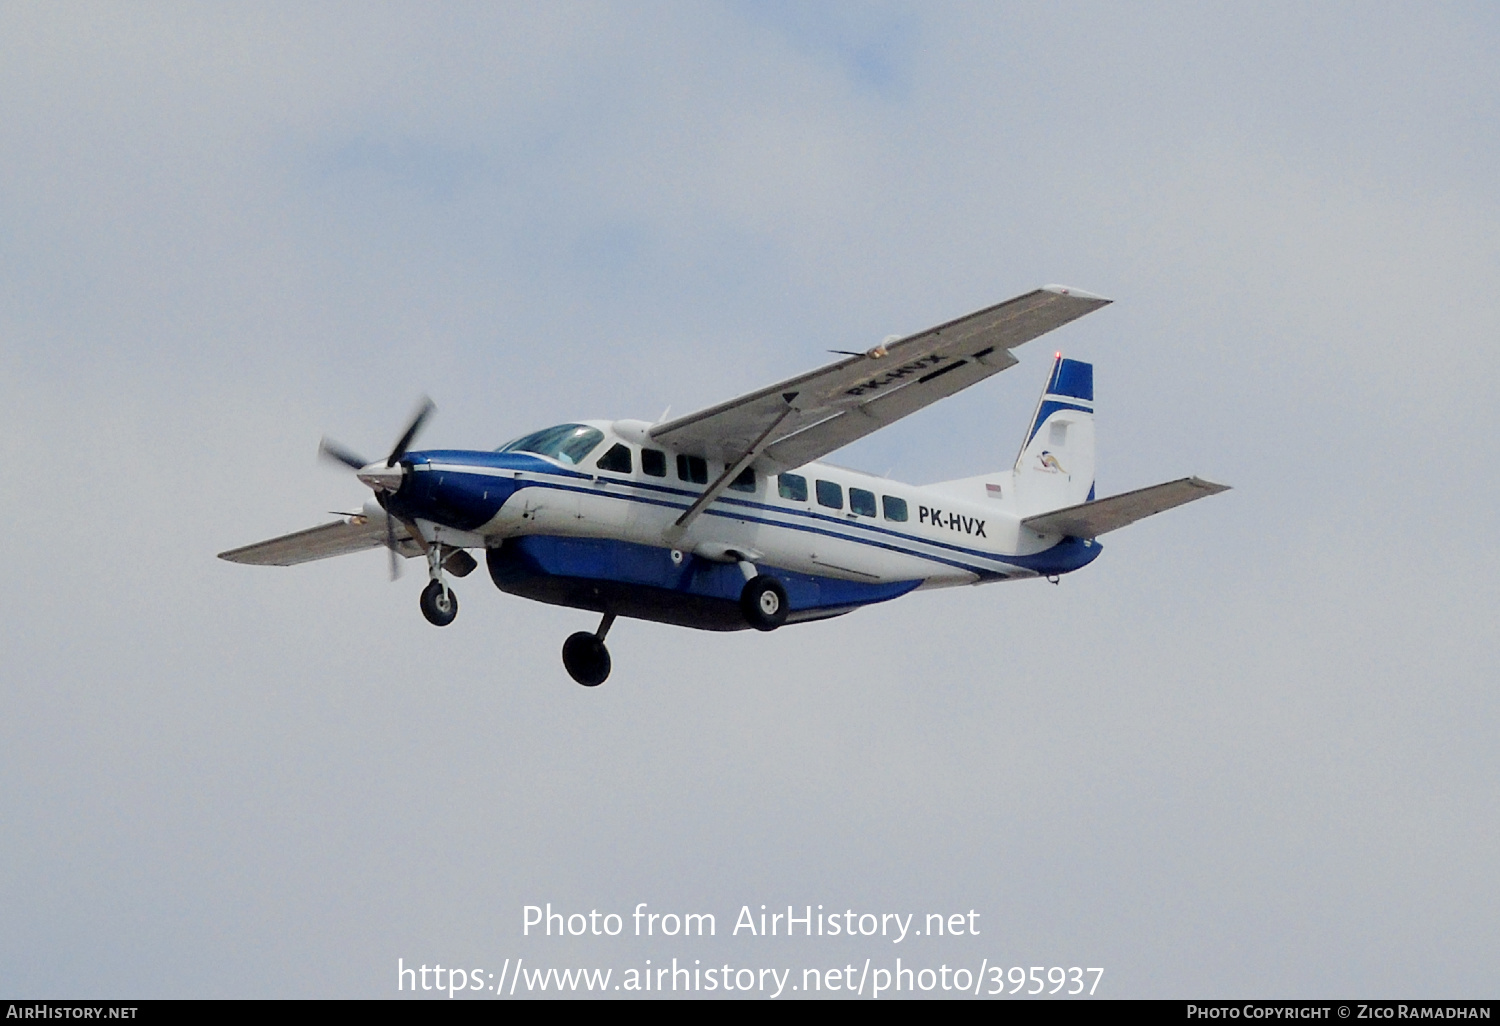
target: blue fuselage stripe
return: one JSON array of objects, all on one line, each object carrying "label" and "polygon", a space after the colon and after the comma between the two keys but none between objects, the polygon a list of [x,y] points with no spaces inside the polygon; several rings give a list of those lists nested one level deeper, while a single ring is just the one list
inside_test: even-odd
[{"label": "blue fuselage stripe", "polygon": [[[883,542],[859,538],[813,526],[783,522],[746,514],[710,508],[704,511],[704,515],[740,520],[802,532],[815,534],[912,556],[982,575],[992,575],[1000,571],[977,567]],[[621,501],[660,506],[675,509],[684,509],[688,507],[658,500],[617,494],[604,496]],[[566,485],[541,482],[523,482],[521,487],[541,487],[584,494],[597,495],[601,493]],[[1005,562],[997,557],[997,562]]]}]

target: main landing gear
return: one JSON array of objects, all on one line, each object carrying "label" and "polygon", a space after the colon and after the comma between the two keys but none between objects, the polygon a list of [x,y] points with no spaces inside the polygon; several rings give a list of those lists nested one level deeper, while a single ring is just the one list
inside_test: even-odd
[{"label": "main landing gear", "polygon": [[[616,617],[606,613],[595,633],[577,632],[570,636],[563,645],[562,656],[566,670],[575,681],[586,687],[597,687],[609,677],[612,665],[605,638]],[[752,564],[741,562],[741,569],[747,579],[738,602],[748,624],[763,632],[773,630],[785,623],[788,611],[787,595],[783,586],[774,576],[758,574]]]},{"label": "main landing gear", "polygon": [[605,637],[615,618],[615,614],[605,614],[596,633],[578,632],[570,636],[563,645],[562,654],[564,665],[571,677],[578,683],[587,687],[596,687],[607,679],[611,671],[611,659],[604,641]]},{"label": "main landing gear", "polygon": [[[748,625],[762,631],[774,630],[786,622],[789,607],[785,587],[773,576],[759,573],[750,561],[741,561],[739,565],[746,580],[739,599],[740,610]],[[595,633],[578,632],[568,637],[562,648],[563,663],[570,676],[578,683],[587,687],[597,687],[608,678],[613,665],[604,639],[617,616],[612,613],[605,613]]]},{"label": "main landing gear", "polygon": [[774,630],[786,622],[788,610],[787,594],[779,581],[768,575],[756,575],[747,580],[740,597],[740,608],[748,623],[757,630],[766,631]]}]

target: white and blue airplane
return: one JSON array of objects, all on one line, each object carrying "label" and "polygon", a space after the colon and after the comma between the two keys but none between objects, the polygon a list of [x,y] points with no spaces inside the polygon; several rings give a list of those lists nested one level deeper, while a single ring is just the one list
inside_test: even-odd
[{"label": "white and blue airplane", "polygon": [[785,624],[825,619],[922,589],[1042,577],[1053,582],[1099,556],[1099,535],[1227,487],[1191,477],[1096,500],[1092,365],[1058,356],[1012,467],[958,480],[915,487],[819,461],[822,456],[1017,363],[1012,349],[1111,302],[1074,288],[1049,286],[689,415],[661,422],[622,420],[569,422],[522,436],[497,450],[409,450],[433,406],[425,401],[387,457],[372,463],[325,439],[319,451],[352,469],[375,494],[363,511],[336,522],[219,554],[238,564],[290,565],[369,548],[388,547],[394,579],[400,557],[425,556],[429,579],[419,605],[430,623],[445,627],[458,613],[449,577],[464,577],[479,565],[469,550],[482,550],[493,583],[504,592],[603,615],[596,631],[574,633],[563,646],[564,667],[578,684],[597,687],[611,672],[605,636],[620,615],[708,630],[775,629]]}]

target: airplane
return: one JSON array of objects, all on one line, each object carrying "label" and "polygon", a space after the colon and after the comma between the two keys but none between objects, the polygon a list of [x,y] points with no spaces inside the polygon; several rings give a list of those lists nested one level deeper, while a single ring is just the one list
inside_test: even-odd
[{"label": "airplane", "polygon": [[384,546],[395,579],[401,558],[425,557],[429,580],[419,599],[421,611],[437,627],[453,623],[459,606],[449,578],[464,578],[479,565],[470,550],[482,551],[492,582],[505,593],[602,615],[597,629],[568,636],[561,653],[568,675],[585,687],[604,683],[613,665],[604,639],[618,616],[709,630],[771,629],[834,617],[919,590],[1042,577],[1054,583],[1099,557],[1099,536],[1156,513],[1228,489],[1195,476],[1096,499],[1093,366],[1058,354],[1011,467],[958,480],[916,487],[820,461],[835,450],[1018,363],[1013,349],[1112,302],[1079,289],[1049,285],[918,333],[896,339],[731,400],[672,420],[586,420],[535,430],[493,450],[410,449],[434,407],[424,400],[387,456],[372,462],[325,438],[319,453],[348,467],[374,494],[361,511],[331,523],[218,554],[231,562],[283,566]]}]

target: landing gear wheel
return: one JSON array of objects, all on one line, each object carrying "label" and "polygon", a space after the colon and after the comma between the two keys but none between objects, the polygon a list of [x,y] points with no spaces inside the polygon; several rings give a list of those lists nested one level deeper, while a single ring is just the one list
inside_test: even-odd
[{"label": "landing gear wheel", "polygon": [[456,595],[450,589],[445,589],[441,581],[431,580],[420,596],[420,607],[427,620],[434,625],[440,627],[450,625],[457,616],[458,606]]},{"label": "landing gear wheel", "polygon": [[578,683],[587,687],[596,687],[607,679],[611,670],[611,659],[604,641],[593,633],[579,632],[570,636],[563,645],[562,654],[564,665],[571,677]]},{"label": "landing gear wheel", "polygon": [[746,621],[754,628],[763,631],[774,630],[786,621],[788,610],[787,596],[783,586],[773,577],[766,575],[758,575],[745,584],[740,599],[740,605]]}]

